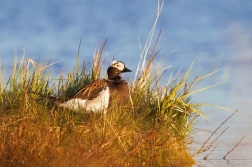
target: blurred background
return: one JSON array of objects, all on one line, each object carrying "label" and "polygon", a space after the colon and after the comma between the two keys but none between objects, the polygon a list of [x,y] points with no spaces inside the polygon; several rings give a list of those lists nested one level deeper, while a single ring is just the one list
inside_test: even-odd
[{"label": "blurred background", "polygon": [[[252,69],[252,1],[237,1],[233,0],[211,1],[196,0],[192,1],[180,0],[166,0],[156,27],[154,39],[158,36],[158,32],[162,27],[162,32],[157,48],[163,47],[156,58],[156,64],[161,67],[172,66],[174,74],[180,70],[185,71],[196,57],[196,63],[193,69],[196,75],[203,76],[216,70],[220,69],[217,73],[203,81],[197,88],[201,88],[219,83],[221,84],[203,92],[193,95],[193,101],[213,104],[234,110],[238,109],[238,113],[229,120],[224,127],[231,126],[226,133],[218,140],[219,145],[217,151],[212,153],[213,158],[222,158],[245,134],[246,136],[235,152],[229,155],[234,157],[241,156],[246,159],[252,159],[252,114],[251,110],[252,106],[252,78],[250,73]],[[155,20],[158,4],[158,0],[145,0],[141,1],[127,0],[108,0],[104,1],[100,0],[84,1],[55,0],[17,1],[0,0],[0,56],[3,70],[6,71],[6,75],[10,74],[15,54],[19,60],[24,55],[28,58],[45,63],[62,60],[52,67],[57,74],[61,68],[66,74],[74,68],[79,42],[83,35],[83,40],[80,48],[81,54],[81,62],[91,62],[93,55],[101,40],[108,40],[103,53],[105,71],[115,53],[115,59],[123,61],[131,70],[135,71],[141,50],[139,42],[143,48]],[[213,130],[233,112],[211,107],[202,108],[213,120],[206,121],[202,120],[197,126],[202,129]],[[195,135],[197,140],[202,141],[211,134],[205,133]],[[133,79],[134,73],[123,75],[128,81]]]}]

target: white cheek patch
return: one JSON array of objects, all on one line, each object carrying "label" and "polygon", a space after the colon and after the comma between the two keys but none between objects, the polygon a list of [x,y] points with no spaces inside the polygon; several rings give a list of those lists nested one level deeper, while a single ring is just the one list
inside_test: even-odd
[{"label": "white cheek patch", "polygon": [[111,67],[114,67],[120,70],[121,71],[123,71],[125,67],[125,66],[122,62],[114,61],[116,60],[112,61],[112,63]]},{"label": "white cheek patch", "polygon": [[80,110],[82,109],[86,111],[87,112],[99,112],[104,111],[105,114],[107,107],[108,109],[109,101],[109,88],[107,87],[102,91],[101,91],[97,97],[91,100],[87,100],[78,98],[76,98],[69,100],[64,103],[60,103],[59,106],[61,107],[65,107],[74,110]]}]

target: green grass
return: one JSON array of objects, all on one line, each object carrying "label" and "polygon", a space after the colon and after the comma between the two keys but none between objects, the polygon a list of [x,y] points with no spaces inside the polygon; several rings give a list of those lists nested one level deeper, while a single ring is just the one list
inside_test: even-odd
[{"label": "green grass", "polygon": [[[101,78],[102,56],[105,43],[101,43],[95,54],[92,65],[86,64],[79,66],[80,50],[76,59],[76,66],[66,77],[60,73],[56,76],[52,76],[53,64],[44,65],[23,57],[20,61],[14,60],[12,74],[7,81],[1,74],[0,81],[0,166],[60,166],[64,167],[75,166],[170,166],[191,166],[194,162],[193,158],[189,153],[189,148],[192,141],[190,136],[196,123],[195,119],[199,116],[204,117],[204,113],[199,110],[202,103],[191,103],[192,95],[205,89],[195,90],[195,86],[205,77],[190,79],[193,62],[186,73],[173,76],[166,73],[171,67],[166,67],[156,72],[154,60],[157,55],[156,47],[161,31],[151,51],[150,47],[157,21],[163,5],[158,7],[157,17],[150,34],[142,51],[134,79],[129,82],[131,99],[122,106],[113,105],[108,111],[107,115],[77,112],[58,107],[48,100],[30,92],[35,92],[64,98],[76,92],[79,88],[93,80]],[[167,84],[162,84],[163,80],[169,79]]]},{"label": "green grass", "polygon": [[162,85],[160,82],[165,75],[153,73],[152,62],[156,54],[152,54],[146,64],[142,61],[139,65],[144,66],[140,72],[136,73],[137,80],[129,82],[131,89],[131,100],[122,106],[112,106],[108,111],[107,115],[76,112],[62,108],[58,108],[52,103],[46,99],[38,97],[36,94],[29,93],[31,91],[63,97],[71,94],[77,91],[80,87],[96,78],[100,78],[101,60],[102,52],[97,52],[92,66],[89,70],[85,64],[78,70],[74,69],[64,78],[62,74],[56,77],[51,77],[52,69],[51,65],[44,66],[29,59],[22,58],[20,62],[14,61],[12,74],[7,81],[1,80],[0,97],[0,166],[175,166],[190,165],[195,162],[188,152],[191,140],[189,136],[192,132],[196,117],[203,114],[199,109],[200,103],[194,104],[190,102],[194,87],[202,79],[196,78],[189,82],[189,77],[193,64],[184,75],[178,76],[174,78],[166,85]]}]

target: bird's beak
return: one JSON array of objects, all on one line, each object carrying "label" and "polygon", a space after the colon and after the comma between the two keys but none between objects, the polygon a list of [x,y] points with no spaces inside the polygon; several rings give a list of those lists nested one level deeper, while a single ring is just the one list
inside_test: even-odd
[{"label": "bird's beak", "polygon": [[122,72],[133,72],[131,70],[125,67]]}]

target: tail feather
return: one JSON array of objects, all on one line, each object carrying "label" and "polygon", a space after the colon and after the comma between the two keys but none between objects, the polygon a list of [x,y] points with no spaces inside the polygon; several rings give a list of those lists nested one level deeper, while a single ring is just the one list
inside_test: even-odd
[{"label": "tail feather", "polygon": [[33,91],[28,92],[34,94],[35,94],[43,98],[45,98],[52,101],[56,103],[60,103],[62,100],[62,99],[57,97],[45,94],[38,93]]}]

